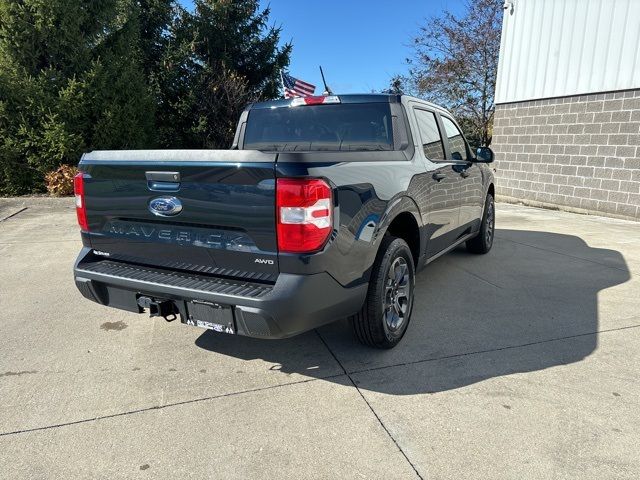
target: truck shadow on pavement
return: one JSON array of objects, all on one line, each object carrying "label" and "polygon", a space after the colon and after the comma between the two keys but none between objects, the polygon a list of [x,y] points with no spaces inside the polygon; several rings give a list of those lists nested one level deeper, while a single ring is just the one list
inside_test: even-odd
[{"label": "truck shadow on pavement", "polygon": [[[330,381],[345,371],[360,388],[396,395],[440,392],[511,374],[537,371],[582,360],[598,347],[598,295],[602,290],[622,284],[631,278],[623,256],[618,251],[591,247],[577,236],[544,232],[498,229],[493,250],[485,256],[472,255],[459,248],[429,265],[417,275],[415,304],[410,326],[401,344],[392,351],[378,351],[357,344],[345,319],[304,335],[283,341],[267,341],[205,332],[195,342],[201,348],[245,360],[262,359],[277,366],[282,373],[297,373]],[[318,349],[330,349],[325,357],[318,356]]]}]

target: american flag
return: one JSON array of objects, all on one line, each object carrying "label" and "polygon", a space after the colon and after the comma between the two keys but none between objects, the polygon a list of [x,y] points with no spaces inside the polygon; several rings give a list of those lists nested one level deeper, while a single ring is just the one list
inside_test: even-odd
[{"label": "american flag", "polygon": [[282,75],[282,80],[285,98],[304,97],[313,95],[315,91],[315,85],[308,83],[293,77],[288,74],[283,72]]}]

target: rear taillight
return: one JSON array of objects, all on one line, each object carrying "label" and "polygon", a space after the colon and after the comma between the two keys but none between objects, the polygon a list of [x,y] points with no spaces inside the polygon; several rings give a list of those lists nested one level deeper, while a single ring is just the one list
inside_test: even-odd
[{"label": "rear taillight", "polygon": [[78,223],[80,227],[83,231],[89,231],[88,223],[87,218],[85,201],[84,178],[84,173],[80,172],[74,176],[74,189],[76,209]]},{"label": "rear taillight", "polygon": [[277,232],[278,248],[280,252],[307,253],[319,250],[326,242],[332,230],[332,194],[330,186],[322,179],[299,179],[281,178],[277,179],[276,196],[277,218]]}]

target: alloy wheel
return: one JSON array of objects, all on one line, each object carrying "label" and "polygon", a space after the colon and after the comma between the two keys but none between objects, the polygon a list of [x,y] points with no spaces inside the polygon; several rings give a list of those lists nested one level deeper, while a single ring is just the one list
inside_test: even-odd
[{"label": "alloy wheel", "polygon": [[384,320],[389,332],[397,332],[405,323],[410,312],[411,300],[411,284],[410,271],[405,257],[397,257],[392,263],[388,272],[385,284],[385,290],[383,306],[383,314]]},{"label": "alloy wheel", "polygon": [[486,224],[485,238],[487,246],[491,246],[493,241],[495,224],[495,215],[494,202],[490,196],[487,203]]}]

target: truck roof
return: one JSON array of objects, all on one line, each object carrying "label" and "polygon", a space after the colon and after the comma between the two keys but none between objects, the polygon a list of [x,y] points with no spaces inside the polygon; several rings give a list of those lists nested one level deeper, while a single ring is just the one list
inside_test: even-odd
[{"label": "truck roof", "polygon": [[[402,98],[420,103],[435,109],[446,112],[446,109],[437,105],[419,98],[402,94],[364,93],[366,94],[333,94],[339,97],[341,103],[379,103],[383,102],[394,103],[400,103]],[[283,107],[290,106],[293,99],[278,99],[258,102],[248,105],[247,109],[261,109]]]},{"label": "truck roof", "polygon": [[[333,94],[339,97],[341,103],[379,103],[383,102],[392,103],[399,103],[401,95],[385,94]],[[288,99],[279,99],[253,103],[248,107],[252,109],[258,109],[289,106],[293,100],[292,98]]]}]

